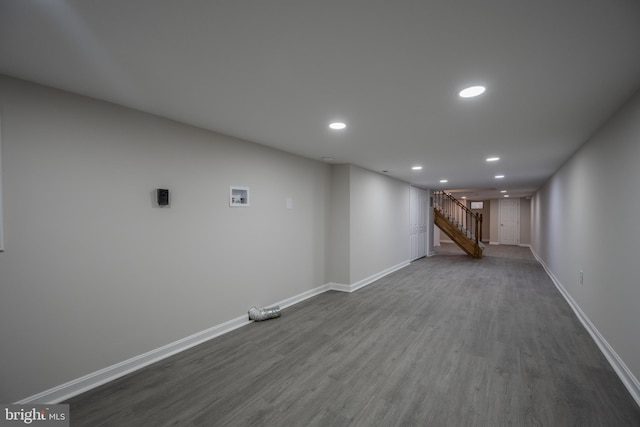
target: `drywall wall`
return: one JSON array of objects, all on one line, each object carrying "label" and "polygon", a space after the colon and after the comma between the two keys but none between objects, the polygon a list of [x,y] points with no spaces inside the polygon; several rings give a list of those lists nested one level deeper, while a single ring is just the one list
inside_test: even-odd
[{"label": "drywall wall", "polygon": [[346,285],[350,285],[350,166],[345,164],[332,166],[330,206],[330,211],[327,243],[326,264],[326,277],[328,282]]},{"label": "drywall wall", "polygon": [[531,241],[531,199],[524,198],[520,198],[520,237],[519,241],[520,245],[530,245]]},{"label": "drywall wall", "polygon": [[332,176],[331,210],[328,245],[330,250],[327,256],[327,281],[340,285],[350,286],[400,265],[408,263],[410,255],[410,229],[409,225],[410,187],[408,183],[352,165],[334,165]]},{"label": "drywall wall", "polygon": [[[529,245],[531,242],[531,199],[519,198],[519,245]],[[490,224],[489,230],[490,236],[489,241],[493,244],[499,244],[500,240],[500,224],[499,220],[500,204],[500,199],[492,199],[490,202],[490,212],[488,216]]]},{"label": "drywall wall", "polygon": [[499,229],[500,225],[499,220],[499,199],[492,199],[490,202],[490,232],[489,239],[491,244],[499,244]]},{"label": "drywall wall", "polygon": [[386,176],[351,165],[350,167],[350,285],[387,269],[408,262],[410,255],[410,184]]},{"label": "drywall wall", "polygon": [[3,220],[3,214],[2,199],[3,201],[2,192],[3,194],[2,187],[2,146],[2,111],[0,107],[0,252],[2,252],[4,247],[3,228],[4,221]]},{"label": "drywall wall", "polygon": [[[329,165],[102,102],[0,76],[0,104],[2,111],[3,178],[5,250],[0,257],[0,402],[14,402],[245,314],[248,308],[277,302],[325,284],[325,258],[331,172]],[[229,185],[250,187],[250,208],[228,207]],[[171,206],[160,208],[154,201],[154,189],[169,188]],[[286,198],[292,198],[292,209],[287,209]]]},{"label": "drywall wall", "polygon": [[434,248],[436,241],[439,247],[439,235],[435,236],[434,230],[438,229],[439,234],[439,229],[434,224],[434,213],[433,190],[428,189],[428,195],[429,199],[427,208],[426,219],[426,223],[429,228],[427,233],[428,237],[427,242],[427,256],[431,256],[435,255]]},{"label": "drywall wall", "polygon": [[[637,306],[640,301],[640,264],[637,259],[640,252],[640,229],[637,217],[640,207],[638,192],[640,183],[640,93],[637,93],[605,124],[572,157],[535,195],[532,202],[532,247],[558,281],[636,378],[640,378],[640,311]],[[580,283],[580,271],[583,271],[583,284]]]}]

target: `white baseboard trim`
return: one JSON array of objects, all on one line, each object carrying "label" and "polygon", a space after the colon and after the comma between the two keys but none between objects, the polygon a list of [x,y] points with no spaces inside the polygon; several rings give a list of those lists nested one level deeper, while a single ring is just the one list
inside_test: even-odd
[{"label": "white baseboard trim", "polygon": [[529,244],[520,244],[517,246],[531,248],[531,245]]},{"label": "white baseboard trim", "polygon": [[345,292],[349,293],[352,292],[350,285],[330,282],[328,285],[330,290],[338,291],[341,292]]},{"label": "white baseboard trim", "polygon": [[323,293],[331,289],[329,284],[325,284],[297,295],[286,299],[274,304],[270,304],[268,307],[278,306],[282,309],[292,306],[305,300],[313,297]]},{"label": "white baseboard trim", "polygon": [[605,339],[565,288],[552,272],[546,264],[538,255],[532,247],[531,249],[533,255],[543,267],[548,275],[574,312],[582,324],[588,332],[625,386],[635,401],[638,406],[640,406],[640,381],[636,378],[616,352]]},{"label": "white baseboard trim", "polygon": [[205,330],[186,337],[174,342],[97,371],[16,402],[16,404],[28,404],[32,403],[55,404],[99,386],[185,350],[250,323],[246,314]]},{"label": "white baseboard trim", "polygon": [[490,240],[489,245],[500,245],[500,244],[499,242],[495,242],[491,241]]},{"label": "white baseboard trim", "polygon": [[407,266],[410,264],[410,261],[405,261],[401,263],[368,277],[350,285],[333,283],[329,283],[329,288],[332,290],[351,293],[378,280],[383,277]]},{"label": "white baseboard trim", "polygon": [[[183,351],[241,327],[252,323],[246,314],[238,317],[145,353],[86,375],[18,401],[14,404],[55,404],[63,401],[104,384]],[[332,283],[325,284],[292,297],[270,305],[285,308],[291,306],[329,290],[337,290],[347,292],[352,292],[371,283],[376,280],[404,267],[410,264],[406,261],[351,285],[344,285]]]}]

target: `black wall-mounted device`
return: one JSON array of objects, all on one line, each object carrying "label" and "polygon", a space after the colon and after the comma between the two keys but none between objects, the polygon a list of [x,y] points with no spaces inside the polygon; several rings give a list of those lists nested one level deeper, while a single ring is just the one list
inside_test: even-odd
[{"label": "black wall-mounted device", "polygon": [[157,189],[157,202],[159,206],[165,206],[169,205],[169,190],[167,189]]}]

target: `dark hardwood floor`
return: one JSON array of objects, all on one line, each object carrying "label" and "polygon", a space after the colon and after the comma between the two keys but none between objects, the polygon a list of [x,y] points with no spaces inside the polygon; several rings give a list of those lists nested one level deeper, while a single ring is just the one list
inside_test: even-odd
[{"label": "dark hardwood floor", "polygon": [[526,247],[488,247],[483,260],[474,260],[450,245],[442,245],[435,256],[422,259],[354,293],[328,292],[284,310],[280,318],[248,325],[69,400],[72,426],[514,426],[640,426],[640,410],[582,325]]}]

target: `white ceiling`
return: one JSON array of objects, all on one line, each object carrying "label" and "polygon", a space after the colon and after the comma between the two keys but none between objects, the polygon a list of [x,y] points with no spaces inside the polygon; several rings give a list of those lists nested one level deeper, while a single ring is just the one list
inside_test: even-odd
[{"label": "white ceiling", "polygon": [[[498,189],[507,189],[513,197],[532,194],[614,111],[640,87],[640,2],[633,0],[434,0],[321,0],[164,0],[0,0],[0,73],[98,98],[312,158],[333,157],[335,163],[350,163],[432,189],[469,189],[469,198],[500,197]],[[470,84],[486,84],[487,92],[479,98],[461,99],[456,92]],[[347,122],[348,128],[338,133],[326,126],[335,119]],[[502,159],[491,165],[483,159],[497,154]],[[410,170],[417,163],[425,168],[420,172]],[[499,181],[493,177],[500,172],[506,177]]]}]

